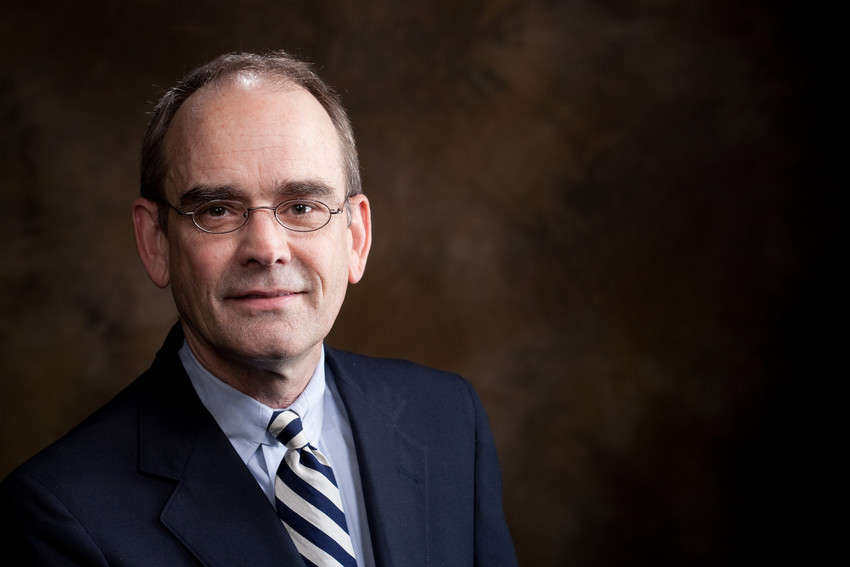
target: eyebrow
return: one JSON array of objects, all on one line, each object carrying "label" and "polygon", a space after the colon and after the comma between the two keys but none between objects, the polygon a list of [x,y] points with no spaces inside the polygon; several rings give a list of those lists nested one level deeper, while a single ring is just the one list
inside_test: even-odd
[{"label": "eyebrow", "polygon": [[275,193],[283,200],[294,198],[301,198],[324,199],[333,198],[337,191],[330,185],[320,180],[304,180],[300,181],[287,182],[281,185]]},{"label": "eyebrow", "polygon": [[196,185],[180,196],[179,203],[181,207],[188,207],[192,205],[196,205],[215,200],[234,200],[238,198],[241,193],[235,189],[229,186],[220,186]]},{"label": "eyebrow", "polygon": [[[337,191],[329,184],[321,180],[301,180],[287,182],[280,184],[275,191],[275,205],[290,199],[305,198],[319,200],[325,200],[332,199]],[[194,186],[182,195],[179,200],[180,206],[185,208],[216,200],[244,200],[245,192],[228,185],[206,185],[200,184]]]}]

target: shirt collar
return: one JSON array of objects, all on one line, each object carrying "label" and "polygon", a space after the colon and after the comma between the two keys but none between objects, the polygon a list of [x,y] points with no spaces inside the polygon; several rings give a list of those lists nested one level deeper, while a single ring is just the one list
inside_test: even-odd
[{"label": "shirt collar", "polygon": [[323,399],[326,391],[325,372],[325,355],[322,347],[319,362],[305,389],[289,408],[271,408],[225,383],[204,368],[185,342],[178,352],[182,363],[199,397],[244,461],[248,460],[261,444],[275,445],[278,441],[268,433],[267,428],[275,409],[290,409],[299,414],[309,442],[313,445],[317,445],[322,431],[324,418],[324,406]]}]

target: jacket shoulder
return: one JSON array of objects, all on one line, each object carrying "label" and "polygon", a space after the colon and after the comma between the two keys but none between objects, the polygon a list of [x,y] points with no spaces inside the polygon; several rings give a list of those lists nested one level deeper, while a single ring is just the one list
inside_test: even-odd
[{"label": "jacket shoulder", "polygon": [[432,368],[405,360],[371,357],[326,348],[326,363],[337,386],[350,412],[357,402],[385,415],[397,424],[410,423],[423,434],[422,424],[429,421],[439,421],[472,430],[484,414],[480,400],[472,385],[458,374]]},{"label": "jacket shoulder", "polygon": [[456,391],[461,392],[471,388],[467,380],[456,373],[432,368],[412,361],[390,358],[375,357],[338,350],[326,347],[326,361],[336,378],[351,379],[364,388],[373,385],[412,393],[440,392],[445,395]]},{"label": "jacket shoulder", "polygon": [[156,362],[111,399],[58,439],[29,459],[8,475],[7,480],[22,474],[37,479],[49,485],[54,483],[66,485],[76,479],[91,484],[97,479],[109,474],[107,463],[116,463],[123,459],[135,463],[138,444],[139,412],[145,398],[162,390],[175,382],[174,373]]}]

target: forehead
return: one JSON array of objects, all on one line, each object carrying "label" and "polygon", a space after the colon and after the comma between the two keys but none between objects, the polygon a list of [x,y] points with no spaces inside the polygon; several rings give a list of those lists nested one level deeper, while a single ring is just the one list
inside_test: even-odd
[{"label": "forehead", "polygon": [[329,116],[319,102],[304,88],[290,83],[271,83],[250,75],[240,75],[221,84],[209,85],[190,96],[177,112],[166,135],[164,148],[168,167],[165,179],[166,195],[177,197],[197,186],[220,186],[261,199],[284,185],[305,181],[318,182],[337,189],[344,195],[344,179],[339,137]]}]

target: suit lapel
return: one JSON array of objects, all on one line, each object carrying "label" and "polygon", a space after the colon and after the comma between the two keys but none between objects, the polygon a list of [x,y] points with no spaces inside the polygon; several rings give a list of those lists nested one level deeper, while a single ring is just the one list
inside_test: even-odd
[{"label": "suit lapel", "polygon": [[343,369],[332,349],[326,349],[328,366],[347,411],[353,433],[376,565],[382,566],[423,566],[429,564],[429,534],[427,470],[427,451],[415,439],[398,428],[396,416],[406,402],[380,386],[361,368]]},{"label": "suit lapel", "polygon": [[206,566],[267,565],[304,566],[301,558],[277,517],[272,506],[213,418],[200,402],[176,354],[177,348],[168,348],[169,339],[151,369],[152,381],[140,401],[140,471],[175,481],[175,488],[160,517],[163,524]]},{"label": "suit lapel", "polygon": [[[140,400],[139,468],[141,473],[160,477],[174,483],[174,489],[159,519],[205,566],[212,567],[248,564],[302,567],[304,563],[279,521],[273,508],[208,411],[202,406],[176,354],[184,339],[178,328],[170,334],[149,372],[149,379]],[[368,370],[361,367],[345,370],[341,368],[332,349],[328,349],[328,366],[347,411],[353,433],[376,565],[413,567],[430,565],[427,450],[397,425],[397,416],[407,403],[369,377]]]}]

